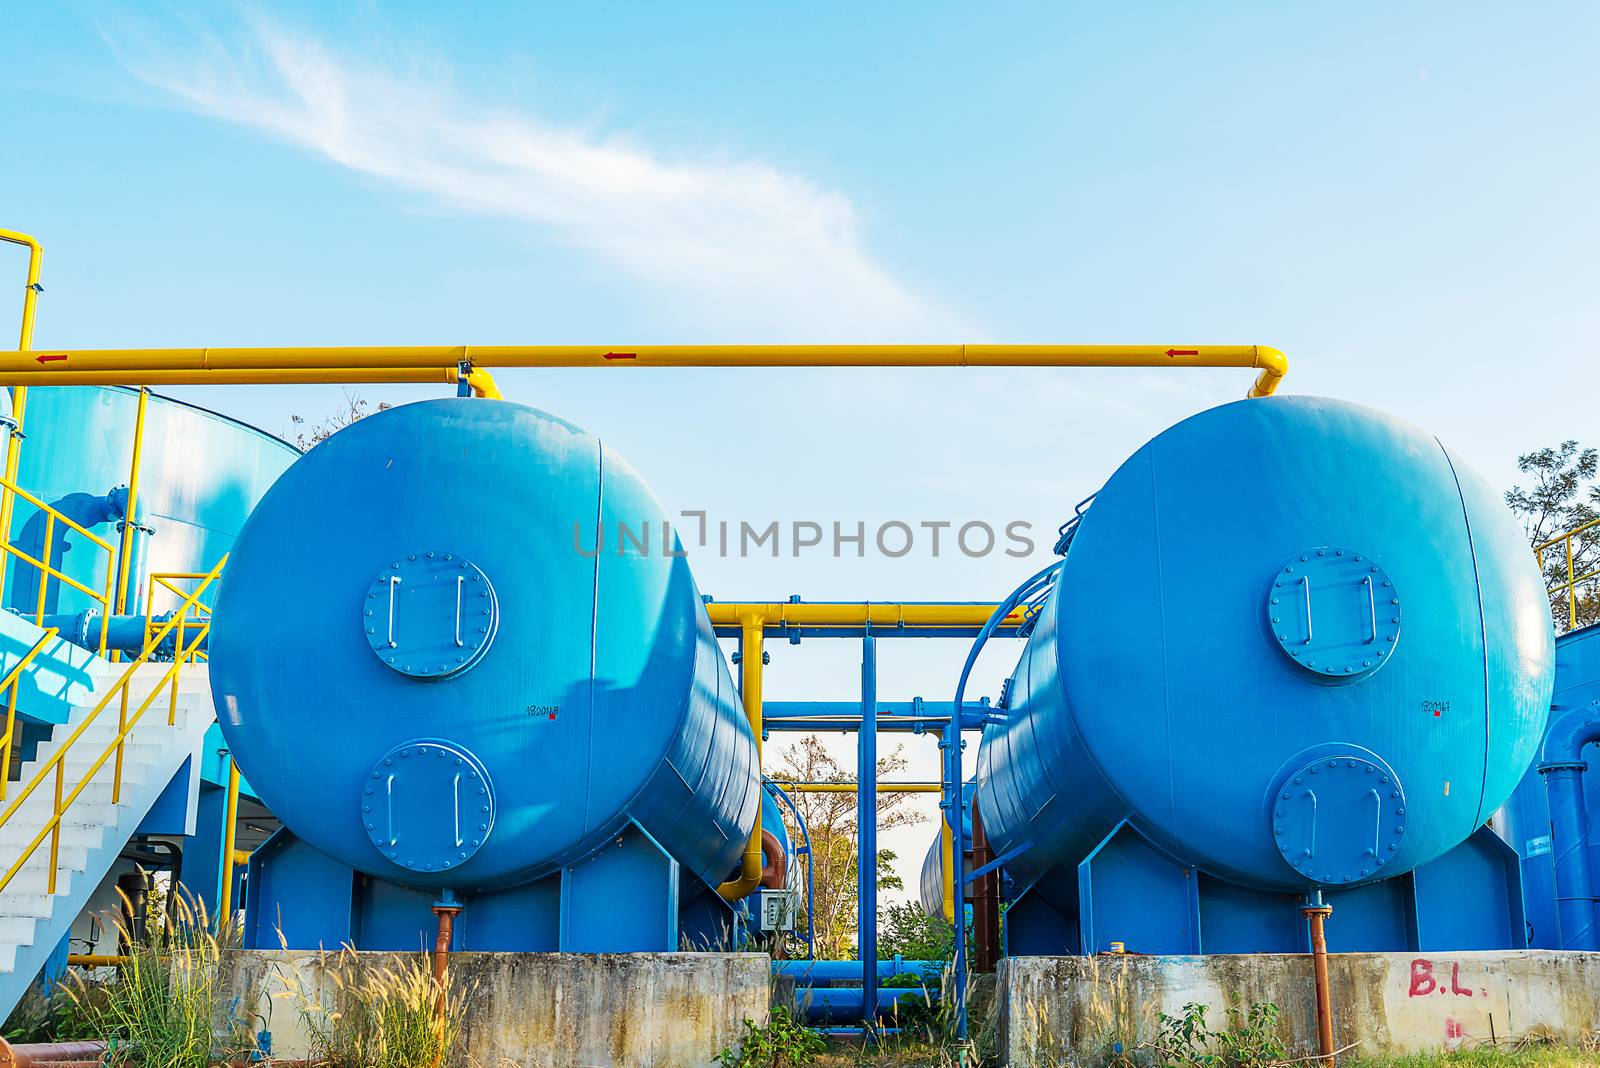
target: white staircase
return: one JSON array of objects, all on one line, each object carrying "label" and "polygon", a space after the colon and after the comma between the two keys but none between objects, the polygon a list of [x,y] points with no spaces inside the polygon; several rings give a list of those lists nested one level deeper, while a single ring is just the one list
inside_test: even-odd
[{"label": "white staircase", "polygon": [[[189,756],[198,755],[208,726],[215,720],[205,662],[184,663],[180,673],[175,724],[168,724],[171,684],[161,685],[171,663],[141,664],[129,685],[129,718],[157,685],[162,688],[131,732],[124,748],[120,796],[114,805],[115,753],[97,770],[62,819],[55,892],[49,893],[50,839],[47,835],[0,894],[0,1017],[18,1001],[111,868],[139,824]],[[68,721],[53,728],[50,739],[40,744],[35,759],[22,765],[20,781],[9,782],[3,813],[85,720],[94,704],[112,688],[128,666],[96,660],[91,670],[94,697],[74,707]],[[53,815],[55,800],[54,768],[0,830],[0,877],[9,869]],[[117,736],[121,697],[114,697],[66,752],[62,799],[70,794]]]}]

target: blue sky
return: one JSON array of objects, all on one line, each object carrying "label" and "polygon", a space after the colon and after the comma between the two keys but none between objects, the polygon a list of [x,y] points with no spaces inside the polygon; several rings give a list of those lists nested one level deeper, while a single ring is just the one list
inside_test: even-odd
[{"label": "blue sky", "polygon": [[[0,224],[37,234],[48,250],[36,343],[45,346],[893,340],[1264,343],[1290,354],[1288,391],[1340,396],[1386,409],[1436,432],[1500,486],[1511,482],[1516,453],[1572,436],[1595,441],[1597,196],[1600,12],[1590,4],[1218,5],[446,5],[370,2],[347,5],[15,5],[0,43]],[[503,372],[506,393],[581,423],[625,452],[669,505],[732,520],[1026,520],[1049,530],[1141,442],[1185,415],[1243,394],[1243,372],[968,371]],[[729,598],[992,599],[1043,560],[912,554],[900,560],[693,558],[702,589]],[[337,388],[188,389],[184,395],[276,431],[339,406]],[[770,691],[784,697],[839,696],[852,682],[856,649],[816,645],[775,654]],[[962,649],[923,643],[883,653],[885,696],[947,696]],[[363,396],[395,402],[437,391],[373,386]],[[991,657],[990,683],[1012,663],[1010,648]]]}]

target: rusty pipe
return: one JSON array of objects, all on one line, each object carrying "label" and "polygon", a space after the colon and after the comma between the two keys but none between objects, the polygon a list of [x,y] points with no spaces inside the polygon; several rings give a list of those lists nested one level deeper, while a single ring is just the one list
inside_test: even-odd
[{"label": "rusty pipe", "polygon": [[1318,904],[1305,907],[1302,911],[1309,923],[1313,954],[1319,1050],[1319,1059],[1324,1068],[1334,1068],[1334,1051],[1328,958],[1324,924],[1326,919],[1333,912],[1332,907],[1321,903],[1321,896],[1317,895]]},{"label": "rusty pipe", "polygon": [[759,887],[766,889],[781,890],[787,888],[787,858],[782,845],[772,830],[763,827],[761,833],[764,861]]},{"label": "rusty pipe", "polygon": [[[999,870],[987,872],[975,881],[972,894],[975,949],[974,965],[977,972],[986,973],[997,971],[1000,942],[1000,917]],[[971,871],[987,866],[995,859],[987,837],[976,794],[974,794],[972,804]]]},{"label": "rusty pipe", "polygon": [[[447,976],[449,959],[453,938],[454,919],[463,909],[451,890],[446,889],[442,900],[433,905],[433,911],[437,918],[438,928],[434,949],[432,973],[436,989],[434,1008],[434,1019],[441,1035],[444,1031],[448,1007],[448,995]],[[432,1064],[432,1068],[438,1068],[445,1052],[442,1043]]]},{"label": "rusty pipe", "polygon": [[28,1068],[33,1065],[59,1065],[72,1062],[98,1064],[106,1049],[106,1042],[88,1041],[50,1043],[33,1043],[13,1045],[0,1038],[0,1068]]}]

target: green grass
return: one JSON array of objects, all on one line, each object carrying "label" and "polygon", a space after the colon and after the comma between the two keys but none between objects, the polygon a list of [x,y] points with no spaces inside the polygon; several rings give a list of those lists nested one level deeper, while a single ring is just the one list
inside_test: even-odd
[{"label": "green grass", "polygon": [[1480,1048],[1433,1054],[1415,1054],[1382,1058],[1363,1059],[1349,1063],[1348,1068],[1581,1068],[1600,1066],[1600,1053],[1579,1051],[1568,1047],[1538,1044],[1515,1049],[1501,1048]]}]

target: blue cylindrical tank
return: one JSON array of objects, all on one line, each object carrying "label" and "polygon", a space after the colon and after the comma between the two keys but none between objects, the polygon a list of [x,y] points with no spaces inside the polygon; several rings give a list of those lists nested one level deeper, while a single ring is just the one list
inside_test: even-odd
[{"label": "blue cylindrical tank", "polygon": [[217,602],[211,648],[211,678],[220,724],[242,772],[272,811],[309,844],[362,871],[408,885],[472,890],[515,885],[584,859],[634,820],[684,866],[714,886],[733,870],[761,802],[755,745],[687,564],[665,527],[661,507],[634,469],[592,435],[540,411],[504,401],[449,399],[405,405],[364,418],[311,450],[273,485],[240,534]]},{"label": "blue cylindrical tank", "polygon": [[[128,612],[142,611],[148,573],[209,571],[228,551],[255,503],[300,454],[294,446],[254,427],[174,399],[153,394],[148,398],[136,509],[138,520],[155,533],[136,532],[129,579]],[[135,438],[138,391],[112,387],[35,387],[29,391],[17,484],[45,502],[58,507],[113,545],[120,545],[119,528]],[[104,590],[107,552],[59,523],[52,542],[52,564],[93,590]],[[43,516],[19,496],[13,510],[11,542],[36,557],[43,548]],[[38,571],[12,559],[5,595],[7,605],[30,615],[37,609]],[[72,614],[99,607],[91,597],[54,580],[46,591],[46,613]],[[158,595],[156,611],[173,608],[176,598]],[[98,640],[98,624],[87,628]]]},{"label": "blue cylindrical tank", "polygon": [[1324,398],[1279,397],[1228,404],[1183,421],[1144,446],[1114,474],[1086,513],[1019,664],[1004,725],[987,728],[978,761],[981,811],[996,855],[1028,845],[1006,868],[1022,889],[1053,866],[1080,862],[1124,817],[1170,853],[1226,880],[1255,888],[1293,890],[1354,885],[1402,873],[1445,852],[1471,835],[1509,795],[1535,754],[1548,714],[1552,681],[1552,634],[1544,587],[1523,536],[1494,491],[1431,435],[1368,408]]}]

